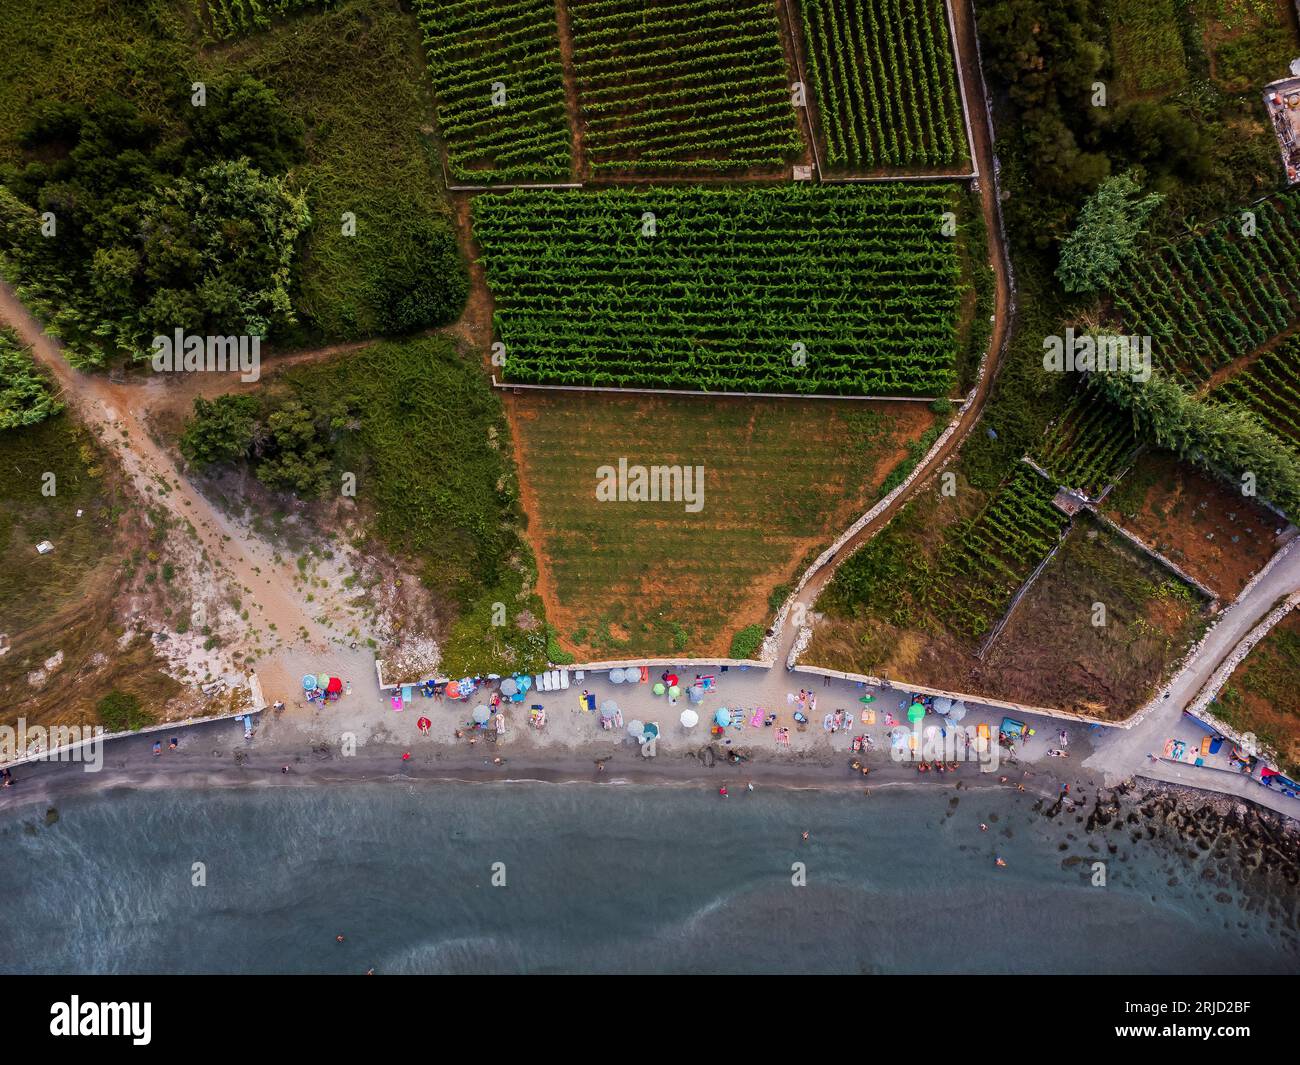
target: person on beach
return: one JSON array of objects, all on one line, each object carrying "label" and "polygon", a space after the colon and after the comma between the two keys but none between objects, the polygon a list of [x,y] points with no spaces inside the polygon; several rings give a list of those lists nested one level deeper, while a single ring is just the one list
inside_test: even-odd
[{"label": "person on beach", "polygon": [[172,737],[169,742],[169,750],[174,751],[178,749],[178,738]]},{"label": "person on beach", "polygon": [[287,765],[283,765],[281,770],[282,774],[288,774],[291,768]]},{"label": "person on beach", "polygon": [[160,740],[155,740],[152,748],[154,756],[160,756],[162,751],[162,745]]},{"label": "person on beach", "polygon": [[724,785],[719,788],[719,795],[724,799],[728,797],[728,788]]},{"label": "person on beach", "polygon": [[2,778],[2,787],[12,787],[14,783],[11,772],[7,767],[0,774]]},{"label": "person on beach", "polygon": [[277,700],[273,705],[272,709],[277,713],[282,712],[285,708],[285,704],[283,700]]}]

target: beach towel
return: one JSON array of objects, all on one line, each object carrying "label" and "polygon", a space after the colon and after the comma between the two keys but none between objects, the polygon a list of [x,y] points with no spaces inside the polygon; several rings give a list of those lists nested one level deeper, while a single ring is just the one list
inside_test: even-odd
[{"label": "beach towel", "polygon": [[649,679],[649,668],[643,665],[640,669],[640,683],[648,683]]},{"label": "beach towel", "polygon": [[762,710],[756,708],[750,718],[749,723],[751,727],[762,727],[763,721],[763,714]]},{"label": "beach towel", "polygon": [[391,700],[392,709],[395,711],[403,711],[403,701],[400,694],[395,694]]}]

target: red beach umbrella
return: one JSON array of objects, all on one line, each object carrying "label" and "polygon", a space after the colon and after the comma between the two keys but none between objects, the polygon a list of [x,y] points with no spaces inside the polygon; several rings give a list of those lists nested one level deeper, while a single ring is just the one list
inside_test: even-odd
[{"label": "red beach umbrella", "polygon": [[341,692],[342,688],[342,682],[340,678],[334,677],[330,677],[328,681],[327,692],[332,694]]},{"label": "red beach umbrella", "polygon": [[666,679],[666,682],[670,687],[679,684],[679,680],[678,676],[670,673]]}]

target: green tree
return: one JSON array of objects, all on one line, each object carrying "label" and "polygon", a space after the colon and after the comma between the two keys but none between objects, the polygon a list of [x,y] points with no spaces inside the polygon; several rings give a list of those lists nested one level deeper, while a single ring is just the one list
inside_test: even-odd
[{"label": "green tree", "polygon": [[1143,384],[1124,373],[1095,372],[1088,375],[1089,386],[1132,415],[1135,431],[1216,475],[1230,477],[1271,502],[1292,518],[1300,515],[1300,455],[1271,432],[1250,411],[1236,405],[1201,402],[1172,381],[1156,374]]},{"label": "green tree", "polygon": [[1136,249],[1138,239],[1150,216],[1163,198],[1158,192],[1140,196],[1141,189],[1130,172],[1104,180],[1081,209],[1076,227],[1063,244],[1056,273],[1067,292],[1089,292],[1104,287]]},{"label": "green tree", "polygon": [[290,491],[305,497],[316,496],[325,490],[329,483],[334,463],[334,435],[342,420],[335,410],[320,415],[296,399],[287,402],[267,418],[268,437],[265,457],[256,470],[257,478],[270,487]]},{"label": "green tree", "polygon": [[227,462],[234,462],[247,457],[255,442],[259,402],[250,396],[226,395],[210,401],[198,396],[194,402],[194,415],[187,422],[180,440],[181,453],[191,462],[203,466]]}]

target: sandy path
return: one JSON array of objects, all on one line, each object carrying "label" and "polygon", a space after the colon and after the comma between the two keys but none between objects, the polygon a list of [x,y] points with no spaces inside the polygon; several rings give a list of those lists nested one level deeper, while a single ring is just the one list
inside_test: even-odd
[{"label": "sandy path", "polygon": [[[295,586],[296,571],[286,562],[275,562],[273,545],[248,535],[195,489],[170,455],[149,436],[143,417],[145,398],[164,390],[170,382],[115,384],[103,377],[74,370],[65,360],[60,343],[46,334],[38,320],[24,307],[10,286],[0,283],[0,316],[32,349],[33,356],[54,376],[60,388],[60,398],[73,407],[109,451],[116,455],[140,496],[169,511],[182,527],[191,526],[210,563],[243,592],[244,605],[251,611],[250,624],[274,625],[281,639],[292,643],[305,628],[310,643],[324,643],[331,634],[315,620],[315,612]],[[215,391],[229,390],[231,376],[223,374],[189,376],[215,380],[195,382],[193,395],[210,386]],[[169,490],[159,492],[160,483]]]}]

